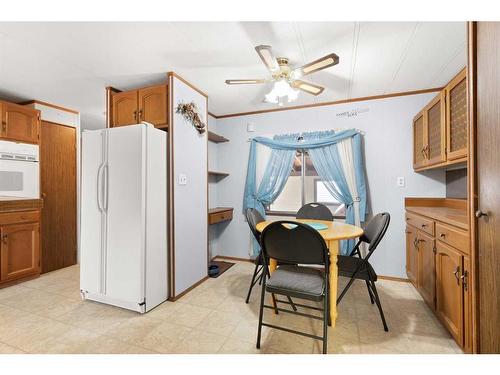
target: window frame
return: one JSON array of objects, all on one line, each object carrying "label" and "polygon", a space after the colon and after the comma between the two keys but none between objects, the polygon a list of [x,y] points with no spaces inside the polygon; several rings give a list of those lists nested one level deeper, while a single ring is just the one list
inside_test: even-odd
[{"label": "window frame", "polygon": [[[306,175],[305,161],[306,153],[302,150],[296,150],[301,152],[301,157],[301,207],[306,204],[305,199],[305,179]],[[269,206],[265,206],[265,211],[266,215],[271,216],[275,216],[296,217],[297,211],[287,211],[271,210]],[[316,182],[322,179],[318,177],[314,179],[314,199],[316,202],[317,193]],[[332,206],[338,207],[342,204],[336,205],[321,202],[317,202],[326,205],[330,210]],[[335,219],[344,219],[347,217],[344,215],[335,215],[331,212]]]}]

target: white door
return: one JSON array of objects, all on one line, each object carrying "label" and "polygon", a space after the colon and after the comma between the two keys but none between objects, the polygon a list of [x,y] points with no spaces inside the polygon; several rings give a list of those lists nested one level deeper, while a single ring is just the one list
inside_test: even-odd
[{"label": "white door", "polygon": [[102,290],[104,281],[102,260],[105,237],[103,237],[105,224],[105,215],[103,207],[103,169],[105,161],[105,131],[86,131],[82,133],[81,180],[81,215],[80,228],[81,232],[80,241],[80,247],[81,251],[80,260],[80,285],[81,289],[93,294],[99,294],[103,292]]},{"label": "white door", "polygon": [[145,212],[145,146],[145,127],[141,125],[108,129],[108,146],[107,165],[104,172],[106,182],[104,203],[107,214],[106,295],[111,298],[123,301],[141,303],[144,299]]}]

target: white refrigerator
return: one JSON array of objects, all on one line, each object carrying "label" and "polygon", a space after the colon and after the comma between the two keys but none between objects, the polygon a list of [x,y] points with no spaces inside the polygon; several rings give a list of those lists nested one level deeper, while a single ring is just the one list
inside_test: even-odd
[{"label": "white refrigerator", "polygon": [[166,133],[148,124],[135,125],[99,130],[83,131],[82,136],[81,203],[80,284],[82,298],[100,302],[144,313],[168,299],[167,214],[167,148]]}]

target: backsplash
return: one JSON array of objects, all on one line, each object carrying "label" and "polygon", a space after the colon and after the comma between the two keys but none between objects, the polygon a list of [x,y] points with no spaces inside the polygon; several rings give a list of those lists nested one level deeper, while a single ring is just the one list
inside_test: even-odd
[{"label": "backsplash", "polygon": [[463,169],[458,169],[446,171],[446,198],[467,199],[467,168],[461,168]]}]

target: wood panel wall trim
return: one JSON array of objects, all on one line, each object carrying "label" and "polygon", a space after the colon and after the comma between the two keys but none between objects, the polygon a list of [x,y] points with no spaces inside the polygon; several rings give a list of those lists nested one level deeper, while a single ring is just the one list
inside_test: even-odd
[{"label": "wood panel wall trim", "polygon": [[291,106],[282,108],[276,108],[261,110],[220,115],[213,115],[214,118],[219,119],[244,116],[261,114],[265,113],[286,111],[291,110],[304,109],[324,106],[328,106],[364,101],[383,99],[395,97],[414,95],[436,92],[438,92],[444,89],[444,87],[438,87],[434,88],[410,91],[387,94],[370,96],[348,99],[316,103],[312,104]]},{"label": "wood panel wall trim", "polygon": [[172,76],[178,79],[194,90],[196,91],[208,99],[208,95],[204,92],[198,88],[182,77],[176,73],[172,71],[171,71],[167,73],[168,78],[169,77]]},{"label": "wood panel wall trim", "polygon": [[169,284],[170,291],[169,295],[174,301],[176,297],[175,294],[175,224],[174,220],[175,216],[174,188],[175,178],[173,167],[174,167],[174,144],[173,140],[174,128],[174,124],[173,120],[174,116],[173,109],[174,83],[174,75],[169,73],[167,74],[168,86],[168,97],[169,103],[168,118],[167,147],[168,154],[167,155],[167,164],[168,168],[167,175],[167,187],[168,191],[167,202],[168,217],[167,224],[167,233],[168,251],[170,283]]},{"label": "wood panel wall trim", "polygon": [[219,259],[225,260],[229,260],[245,262],[249,262],[254,263],[254,259],[248,258],[238,257],[228,256],[218,255],[213,257],[212,257],[211,261]]},{"label": "wood panel wall trim", "polygon": [[53,108],[63,111],[68,112],[79,115],[79,111],[74,110],[69,108],[56,105],[46,102],[38,100],[29,100],[31,101],[27,101],[19,103],[17,104],[24,105],[37,104]]},{"label": "wood panel wall trim", "polygon": [[478,246],[477,223],[474,214],[478,206],[478,198],[477,171],[476,164],[477,160],[476,139],[476,112],[477,108],[476,97],[476,70],[477,66],[476,59],[476,38],[477,22],[467,22],[467,81],[468,115],[469,126],[468,127],[468,160],[467,164],[468,170],[468,196],[469,238],[470,254],[472,271],[471,280],[471,284],[472,296],[471,300],[472,306],[471,312],[472,328],[472,353],[480,353],[479,342],[479,303],[478,298],[479,294],[478,285]]},{"label": "wood panel wall trim", "polygon": [[468,201],[464,199],[444,198],[431,198],[423,197],[425,198],[409,197],[405,197],[405,207],[445,207],[450,208],[467,210],[468,205]]}]

